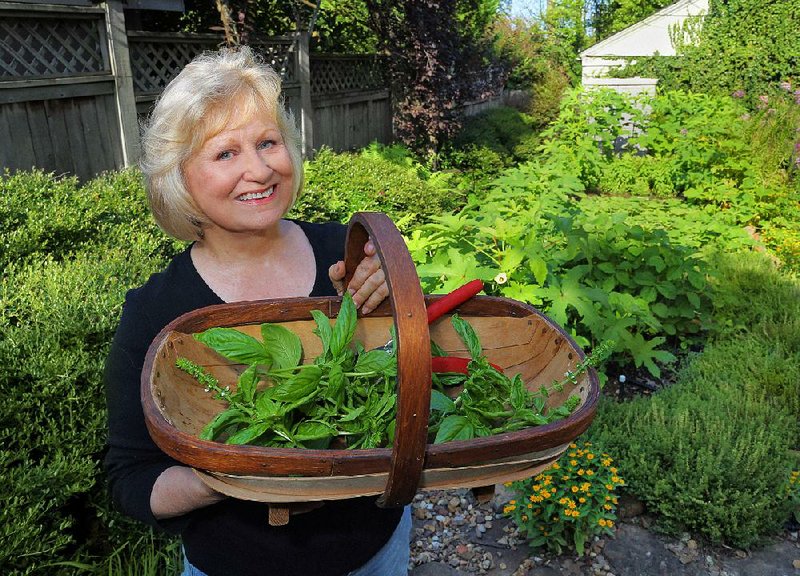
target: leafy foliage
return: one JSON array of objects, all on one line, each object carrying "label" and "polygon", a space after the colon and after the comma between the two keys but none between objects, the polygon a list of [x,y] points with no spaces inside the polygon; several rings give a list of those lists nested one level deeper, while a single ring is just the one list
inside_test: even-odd
[{"label": "leafy foliage", "polygon": [[455,193],[446,175],[435,176],[399,147],[385,148],[374,146],[360,153],[336,153],[326,148],[319,151],[312,162],[306,162],[305,169],[306,178],[305,191],[298,199],[292,211],[292,216],[313,221],[337,221],[346,222],[355,211],[380,211],[388,214],[401,229],[426,221],[433,215],[455,208],[458,204],[460,195]]},{"label": "leafy foliage", "polygon": [[788,482],[795,463],[789,451],[800,439],[800,390],[798,382],[800,367],[800,287],[797,282],[781,276],[765,255],[740,253],[721,258],[714,294],[718,322],[726,327],[714,341],[682,368],[674,385],[649,397],[622,404],[603,403],[589,435],[619,457],[619,466],[631,492],[646,502],[649,509],[658,515],[660,527],[672,532],[690,530],[718,543],[746,547],[756,544],[761,536],[774,532],[789,515]]},{"label": "leafy foliage", "polygon": [[[365,350],[361,343],[353,340],[357,322],[356,310],[351,296],[346,293],[334,325],[320,310],[312,310],[323,352],[310,363],[302,365],[303,351],[299,336],[279,324],[261,324],[262,341],[233,328],[212,328],[193,336],[226,359],[249,366],[241,373],[234,391],[229,385],[224,387],[201,367],[187,358],[177,358],[177,366],[194,377],[216,399],[226,401],[227,407],[202,429],[200,438],[206,440],[222,439],[229,444],[253,444],[262,446],[328,448],[334,441],[343,442],[347,448],[372,448],[384,446],[393,441],[397,396],[397,359],[394,350]],[[511,378],[494,368],[483,355],[478,336],[467,321],[453,314],[450,321],[472,356],[465,372],[434,374],[429,437],[433,443],[476,438],[549,423],[566,417],[581,403],[578,396],[571,396],[560,406],[547,406],[550,387],[543,387],[535,392],[528,391],[520,374]],[[601,362],[608,349],[600,347],[594,356],[583,361],[568,375],[569,381],[553,383],[552,388],[561,392],[567,382],[573,382],[591,366]],[[453,400],[446,393],[446,388],[461,385],[462,389]],[[258,388],[264,380],[272,385]]]},{"label": "leafy foliage", "polygon": [[771,93],[780,82],[800,78],[800,63],[796,56],[800,51],[800,38],[796,32],[800,24],[800,8],[794,0],[777,0],[767,3],[757,0],[711,0],[709,13],[701,26],[693,26],[687,38],[676,44],[677,58],[667,57],[637,58],[637,63],[627,68],[625,75],[656,75],[664,88],[727,95],[742,90],[752,105],[756,103],[759,95]]},{"label": "leafy foliage", "polygon": [[[666,342],[663,335],[674,338],[673,343],[687,345],[708,326],[711,305],[705,290],[710,269],[699,246],[703,242],[688,225],[670,236],[662,227],[671,219],[662,206],[630,205],[638,211],[605,213],[588,200],[580,203],[568,198],[578,184],[555,167],[532,163],[509,171],[497,181],[490,199],[471,198],[460,214],[441,217],[415,231],[409,240],[409,247],[418,264],[418,271],[429,291],[450,289],[471,278],[487,280],[491,292],[539,306],[558,323],[569,328],[585,344],[607,340],[617,341],[617,353],[658,375],[657,362],[669,361],[673,355],[658,347]],[[640,212],[660,220],[656,225],[641,226],[637,221]]]}]

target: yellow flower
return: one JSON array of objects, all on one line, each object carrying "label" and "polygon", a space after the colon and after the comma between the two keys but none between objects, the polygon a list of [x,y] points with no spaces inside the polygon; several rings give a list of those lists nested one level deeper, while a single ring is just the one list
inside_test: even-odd
[{"label": "yellow flower", "polygon": [[579,476],[583,476],[585,472],[583,469],[579,469],[577,472],[577,473]]},{"label": "yellow flower", "polygon": [[582,504],[586,502],[586,499],[584,497],[580,497],[578,500],[580,504],[581,503]]},{"label": "yellow flower", "polygon": [[559,500],[559,504],[565,505],[566,504],[569,502],[569,499],[565,497],[563,497]]},{"label": "yellow flower", "polygon": [[586,475],[589,476],[595,475],[594,474],[593,470],[590,469],[586,471]]},{"label": "yellow flower", "polygon": [[571,466],[577,466],[578,463],[577,460],[573,460],[575,459],[571,460],[569,462]]},{"label": "yellow flower", "polygon": [[599,525],[604,527],[606,524],[606,520],[602,518],[598,520],[598,523]]},{"label": "yellow flower", "polygon": [[522,521],[524,522],[528,520],[528,516],[524,514],[521,517]]},{"label": "yellow flower", "polygon": [[612,527],[614,526],[614,522],[610,520],[607,520],[606,523],[607,527]]},{"label": "yellow flower", "polygon": [[556,470],[560,469],[560,465],[557,462],[552,465],[552,469]]},{"label": "yellow flower", "polygon": [[601,459],[601,463],[605,466],[607,467],[611,465],[612,461],[610,458],[606,458],[602,460]]},{"label": "yellow flower", "polygon": [[614,489],[614,486],[611,484],[606,484],[605,487],[610,491]]},{"label": "yellow flower", "polygon": [[610,470],[611,473],[616,475],[618,471],[619,470],[615,467],[611,467]]},{"label": "yellow flower", "polygon": [[573,493],[580,491],[579,490],[578,486],[573,486],[572,485],[571,490]]},{"label": "yellow flower", "polygon": [[591,486],[591,484],[587,482],[586,482],[581,485],[581,491],[586,492],[588,492]]},{"label": "yellow flower", "polygon": [[613,507],[612,506],[608,504],[604,504],[603,507],[604,509],[609,511],[612,510]]},{"label": "yellow flower", "polygon": [[594,455],[590,452],[586,454],[587,461],[588,460],[592,460],[594,457]]},{"label": "yellow flower", "polygon": [[573,448],[577,448],[577,445],[575,443],[571,443],[570,445],[569,443],[569,447],[575,449]]}]

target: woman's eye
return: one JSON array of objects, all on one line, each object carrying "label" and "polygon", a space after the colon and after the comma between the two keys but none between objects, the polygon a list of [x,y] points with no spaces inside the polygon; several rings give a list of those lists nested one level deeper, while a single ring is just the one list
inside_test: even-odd
[{"label": "woman's eye", "polygon": [[258,145],[258,149],[268,149],[272,147],[275,143],[275,141],[273,140],[262,140]]},{"label": "woman's eye", "polygon": [[234,154],[230,151],[226,150],[221,152],[217,155],[217,159],[220,160],[225,160],[230,159],[233,155]]}]

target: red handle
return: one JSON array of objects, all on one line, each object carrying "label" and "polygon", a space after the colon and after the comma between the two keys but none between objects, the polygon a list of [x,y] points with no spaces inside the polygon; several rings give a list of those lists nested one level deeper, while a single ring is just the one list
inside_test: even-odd
[{"label": "red handle", "polygon": [[[470,358],[455,357],[447,356],[440,357],[432,357],[432,372],[439,373],[457,373],[468,374],[468,365],[471,360]],[[501,373],[504,372],[502,368],[492,363],[489,364]]]},{"label": "red handle", "polygon": [[427,308],[427,316],[429,325],[444,314],[455,308],[480,292],[484,287],[482,280],[474,280],[460,287],[432,303]]}]

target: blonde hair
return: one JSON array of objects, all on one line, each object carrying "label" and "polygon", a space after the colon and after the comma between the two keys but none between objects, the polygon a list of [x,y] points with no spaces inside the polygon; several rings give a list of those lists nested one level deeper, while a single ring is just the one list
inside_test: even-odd
[{"label": "blonde hair", "polygon": [[159,97],[147,122],[143,127],[141,169],[144,174],[150,208],[157,223],[166,233],[178,239],[190,241],[202,236],[202,227],[207,221],[205,214],[198,208],[187,190],[183,174],[183,165],[207,140],[220,132],[236,116],[246,120],[266,113],[277,124],[290,157],[293,169],[292,205],[303,185],[303,167],[298,134],[292,114],[286,110],[281,94],[281,78],[276,72],[247,46],[204,53],[193,60],[168,85]]}]

